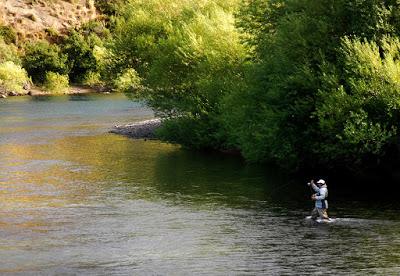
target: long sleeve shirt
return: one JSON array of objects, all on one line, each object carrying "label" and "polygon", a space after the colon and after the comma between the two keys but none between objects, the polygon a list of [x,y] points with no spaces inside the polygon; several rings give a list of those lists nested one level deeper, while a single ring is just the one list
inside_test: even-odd
[{"label": "long sleeve shirt", "polygon": [[328,192],[327,185],[325,185],[325,184],[320,187],[314,184],[311,184],[311,186],[316,193],[315,202],[315,207],[321,209],[328,209],[328,200],[327,202]]}]

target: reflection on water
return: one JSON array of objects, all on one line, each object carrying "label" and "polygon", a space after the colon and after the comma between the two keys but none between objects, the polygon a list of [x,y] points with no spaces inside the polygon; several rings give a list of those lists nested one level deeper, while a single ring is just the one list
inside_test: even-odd
[{"label": "reflection on water", "polygon": [[109,275],[155,274],[186,275],[198,274],[211,275],[243,274],[254,275],[320,275],[397,275],[400,270],[400,221],[396,219],[397,209],[386,209],[377,214],[376,209],[353,201],[334,203],[331,213],[340,216],[337,223],[330,225],[309,225],[303,219],[310,207],[304,185],[288,179],[276,170],[254,165],[245,165],[240,158],[218,154],[189,152],[173,145],[152,141],[134,140],[106,133],[107,129],[114,124],[149,118],[153,114],[140,105],[127,101],[122,95],[95,96],[94,95],[53,98],[22,98],[0,102],[0,273],[22,274]]}]

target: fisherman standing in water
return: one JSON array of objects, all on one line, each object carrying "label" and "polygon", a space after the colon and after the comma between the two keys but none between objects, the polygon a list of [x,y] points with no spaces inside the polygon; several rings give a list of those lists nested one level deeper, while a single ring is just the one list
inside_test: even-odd
[{"label": "fisherman standing in water", "polygon": [[310,183],[307,183],[316,193],[311,196],[311,200],[315,201],[315,207],[312,211],[311,216],[311,218],[315,220],[319,217],[322,219],[330,220],[329,219],[327,212],[328,206],[327,196],[328,198],[328,191],[326,183],[323,179],[321,179],[317,181],[316,185],[312,179]]}]

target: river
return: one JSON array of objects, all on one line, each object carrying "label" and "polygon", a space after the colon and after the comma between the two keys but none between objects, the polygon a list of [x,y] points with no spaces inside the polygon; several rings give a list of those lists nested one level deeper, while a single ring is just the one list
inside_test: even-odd
[{"label": "river", "polygon": [[263,166],[246,164],[236,156],[188,151],[177,146],[156,141],[134,140],[106,132],[115,124],[129,123],[153,117],[152,112],[138,103],[131,102],[121,94],[45,97],[18,97],[0,101],[0,274],[21,275],[400,275],[400,224],[398,204],[385,204],[335,198],[334,185],[330,186],[330,214],[339,218],[335,223],[320,225],[309,224],[304,219],[310,210],[309,191],[304,183],[292,180],[274,168],[267,169]]}]

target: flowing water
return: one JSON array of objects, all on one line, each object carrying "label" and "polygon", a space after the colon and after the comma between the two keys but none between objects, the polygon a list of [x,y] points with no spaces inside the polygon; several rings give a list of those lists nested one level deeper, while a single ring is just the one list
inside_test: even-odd
[{"label": "flowing water", "polygon": [[107,132],[113,124],[128,123],[152,117],[152,113],[140,104],[129,101],[123,95],[83,95],[77,96],[14,98],[0,101],[0,274],[21,275],[400,275],[400,222],[398,205],[369,204],[365,202],[335,198],[334,186],[330,187],[330,214],[339,217],[335,223],[327,225],[312,225],[303,220],[312,206],[308,199],[310,192],[304,184],[289,179],[275,169],[267,169],[263,166],[247,165],[238,157],[212,153],[191,152],[174,145],[154,141],[134,140]]}]

